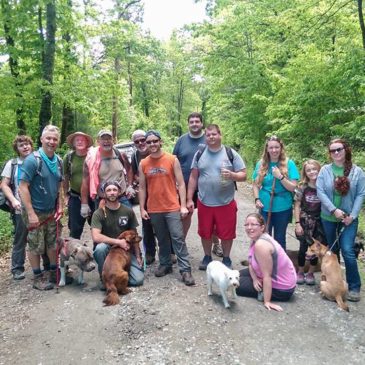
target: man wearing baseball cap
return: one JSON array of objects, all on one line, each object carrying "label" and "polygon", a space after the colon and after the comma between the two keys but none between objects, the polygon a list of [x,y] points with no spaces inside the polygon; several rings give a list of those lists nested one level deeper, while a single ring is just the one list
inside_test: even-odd
[{"label": "man wearing baseball cap", "polygon": [[[81,206],[81,186],[82,182],[83,166],[88,150],[93,144],[93,140],[91,136],[82,132],[78,131],[69,135],[66,140],[71,150],[71,151],[66,154],[63,160],[64,180],[63,189],[64,187],[65,202],[68,206],[68,226],[70,230],[70,236],[76,239],[80,239],[86,219],[85,217],[81,216],[80,212]],[[89,207],[93,202],[89,199]]]},{"label": "man wearing baseball cap", "polygon": [[98,132],[97,139],[98,146],[94,148],[90,148],[86,157],[83,168],[83,176],[81,190],[81,207],[80,214],[85,218],[92,215],[92,210],[87,203],[90,197],[94,202],[94,209],[96,209],[100,200],[104,197],[101,187],[106,181],[117,181],[121,187],[122,195],[119,201],[126,206],[131,207],[128,199],[133,197],[135,193],[133,187],[133,171],[126,155],[113,146],[113,133],[109,130],[103,129]]}]

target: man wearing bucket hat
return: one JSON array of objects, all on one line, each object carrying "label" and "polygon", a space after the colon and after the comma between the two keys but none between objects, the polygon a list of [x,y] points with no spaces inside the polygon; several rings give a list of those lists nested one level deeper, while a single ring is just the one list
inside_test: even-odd
[{"label": "man wearing bucket hat", "polygon": [[86,157],[83,168],[83,175],[81,189],[81,207],[80,214],[85,218],[92,215],[93,209],[89,209],[88,200],[91,198],[94,202],[94,209],[98,208],[100,199],[104,199],[104,194],[101,188],[106,181],[117,181],[121,188],[121,196],[120,201],[124,206],[132,207],[128,199],[133,197],[135,193],[133,186],[133,171],[126,155],[113,146],[113,135],[111,131],[104,129],[98,132],[97,140],[98,146],[94,148],[90,148]]},{"label": "man wearing bucket hat", "polygon": [[[76,239],[80,239],[86,219],[80,215],[81,205],[81,188],[83,172],[83,165],[89,148],[93,145],[93,141],[92,137],[82,132],[78,131],[71,134],[66,139],[67,143],[72,150],[66,154],[63,160],[64,178],[64,186],[63,184],[65,198],[65,202],[68,206],[68,226],[70,230],[70,236]],[[91,210],[92,204],[91,199],[89,199],[89,207]]]}]

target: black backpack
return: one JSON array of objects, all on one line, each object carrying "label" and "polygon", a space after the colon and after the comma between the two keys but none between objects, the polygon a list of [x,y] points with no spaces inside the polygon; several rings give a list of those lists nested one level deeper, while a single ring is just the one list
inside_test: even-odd
[{"label": "black backpack", "polygon": [[[234,156],[231,148],[227,146],[224,146],[228,158],[232,165],[233,167],[233,164]],[[206,149],[208,147],[205,145],[199,145],[199,146],[196,157],[197,164],[201,156]],[[236,181],[234,181],[235,189],[236,190],[238,190]]]},{"label": "black backpack", "polygon": [[[13,210],[10,203],[5,196],[5,195],[0,187],[0,209],[7,212],[12,212]],[[11,168],[10,181],[10,185],[9,185],[12,191],[14,192],[14,186],[15,188],[14,180],[15,170],[15,166],[18,164],[17,159],[18,158],[13,158],[11,161]]]}]

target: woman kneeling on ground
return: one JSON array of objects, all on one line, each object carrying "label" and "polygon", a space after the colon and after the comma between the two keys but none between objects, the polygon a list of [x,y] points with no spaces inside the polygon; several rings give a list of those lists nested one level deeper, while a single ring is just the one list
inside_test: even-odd
[{"label": "woman kneeling on ground", "polygon": [[297,279],[296,272],[293,264],[279,243],[274,240],[269,234],[265,233],[265,222],[262,216],[256,213],[252,213],[247,216],[244,227],[246,232],[251,241],[248,257],[249,261],[249,267],[240,271],[240,285],[236,290],[238,296],[252,297],[264,302],[264,306],[269,310],[273,309],[277,311],[283,311],[282,307],[271,302],[271,300],[282,301],[288,301],[294,293]]}]

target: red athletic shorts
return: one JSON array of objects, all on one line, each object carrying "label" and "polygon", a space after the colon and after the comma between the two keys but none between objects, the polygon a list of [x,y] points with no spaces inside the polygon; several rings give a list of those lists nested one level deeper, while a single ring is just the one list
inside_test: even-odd
[{"label": "red athletic shorts", "polygon": [[198,233],[202,239],[210,239],[213,233],[217,235],[219,239],[224,240],[233,240],[236,236],[237,210],[237,205],[235,200],[233,200],[228,204],[223,206],[213,207],[205,206],[198,198],[197,208],[198,206]]}]

